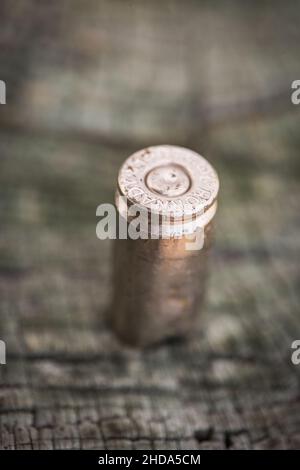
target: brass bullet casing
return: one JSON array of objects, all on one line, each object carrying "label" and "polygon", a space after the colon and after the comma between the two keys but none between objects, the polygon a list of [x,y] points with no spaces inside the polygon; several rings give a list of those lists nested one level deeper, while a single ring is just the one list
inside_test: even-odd
[{"label": "brass bullet casing", "polygon": [[116,196],[116,205],[122,221],[129,225],[132,218],[126,211],[134,205],[141,209],[149,223],[148,227],[141,229],[142,237],[135,239],[117,239],[114,243],[114,294],[111,315],[112,326],[119,338],[132,345],[139,346],[151,345],[167,338],[185,336],[195,328],[195,321],[202,307],[207,275],[207,254],[211,241],[212,221],[216,211],[219,185],[218,176],[210,164],[198,154],[188,149],[175,146],[164,145],[151,147],[137,152],[125,161],[119,172]]}]

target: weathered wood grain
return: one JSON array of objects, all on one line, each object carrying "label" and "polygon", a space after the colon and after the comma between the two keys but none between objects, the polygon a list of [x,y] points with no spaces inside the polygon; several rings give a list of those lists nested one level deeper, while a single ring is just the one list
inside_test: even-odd
[{"label": "weathered wood grain", "polygon": [[[0,336],[7,344],[7,364],[0,366],[0,449],[31,449],[90,448],[105,449],[300,448],[300,367],[291,364],[291,342],[300,338],[299,305],[299,195],[299,112],[282,94],[280,111],[269,98],[267,115],[259,108],[245,119],[225,119],[227,126],[215,126],[215,120],[207,119],[204,126],[197,118],[209,109],[229,100],[239,116],[242,97],[268,96],[267,79],[288,87],[298,71],[297,41],[299,12],[289,3],[276,3],[276,9],[254,5],[247,16],[235,1],[227,9],[191,1],[188,9],[179,2],[168,2],[158,9],[158,2],[139,2],[135,10],[121,2],[75,2],[73,10],[49,6],[48,15],[36,4],[35,16],[24,23],[25,2],[13,11],[8,2],[3,14],[5,29],[1,28],[3,73],[16,78],[16,93],[1,115],[0,150]],[[217,169],[221,180],[220,206],[206,310],[189,342],[172,343],[144,351],[132,350],[121,345],[107,327],[105,316],[110,300],[110,242],[96,240],[96,205],[112,201],[117,171],[123,159],[142,144],[162,142],[185,144],[204,154]],[[50,45],[47,52],[39,50],[37,38]],[[87,85],[88,80],[99,85],[98,93]],[[77,98],[79,88],[85,93],[80,104]],[[14,31],[22,23],[19,36]],[[17,75],[18,66],[24,76]]]}]

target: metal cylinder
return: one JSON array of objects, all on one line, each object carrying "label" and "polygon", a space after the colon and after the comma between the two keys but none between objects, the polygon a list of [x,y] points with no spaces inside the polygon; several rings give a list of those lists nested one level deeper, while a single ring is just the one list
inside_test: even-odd
[{"label": "metal cylinder", "polygon": [[[147,346],[168,338],[184,336],[193,331],[196,318],[202,308],[207,276],[207,256],[211,241],[213,218],[216,212],[219,183],[217,174],[209,163],[197,153],[181,147],[162,145],[141,150],[129,157],[124,163],[119,172],[116,199],[120,225],[126,228],[126,236],[119,236],[114,245],[114,291],[111,318],[112,327],[118,336],[127,343],[136,346]],[[130,230],[130,223],[137,230],[138,237]],[[140,223],[136,224],[138,212]]]}]

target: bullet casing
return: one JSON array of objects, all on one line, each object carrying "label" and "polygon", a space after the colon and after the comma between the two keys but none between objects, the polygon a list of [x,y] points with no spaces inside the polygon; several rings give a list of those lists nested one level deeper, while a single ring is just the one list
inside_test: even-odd
[{"label": "bullet casing", "polygon": [[[156,225],[150,223],[147,237],[134,239],[117,239],[114,243],[114,275],[113,279],[114,293],[111,315],[112,327],[120,339],[134,346],[147,346],[168,338],[184,336],[193,331],[197,315],[201,312],[204,298],[208,271],[208,254],[212,238],[213,217],[216,210],[216,201],[219,185],[218,178],[214,170],[204,158],[188,149],[172,146],[157,146],[139,151],[127,159],[119,172],[116,204],[121,216],[126,224],[130,224],[130,217],[123,215],[124,211],[120,203],[120,195],[128,208],[134,204],[141,208],[148,216],[150,222],[153,212],[160,218]],[[200,244],[198,249],[191,249],[191,241],[198,232]],[[162,237],[167,233],[167,238]]]}]

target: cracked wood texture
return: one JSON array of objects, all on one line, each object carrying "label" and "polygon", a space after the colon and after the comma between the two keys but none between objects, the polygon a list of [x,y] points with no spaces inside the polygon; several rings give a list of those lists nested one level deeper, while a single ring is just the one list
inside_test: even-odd
[{"label": "cracked wood texture", "polygon": [[[300,448],[300,367],[291,363],[291,341],[300,338],[299,311],[299,192],[299,108],[291,104],[290,84],[299,77],[299,9],[294,2],[252,2],[247,8],[240,2],[155,1],[150,2],[96,1],[1,1],[0,72],[7,85],[7,104],[0,108],[0,338],[7,343],[7,365],[0,365],[0,449],[231,449]],[[207,157],[218,170],[221,181],[220,203],[206,306],[190,341],[169,343],[146,351],[133,350],[120,344],[107,327],[105,317],[111,294],[111,242],[96,240],[96,206],[113,200],[118,167],[131,152],[149,144],[173,143],[189,146]]]}]

